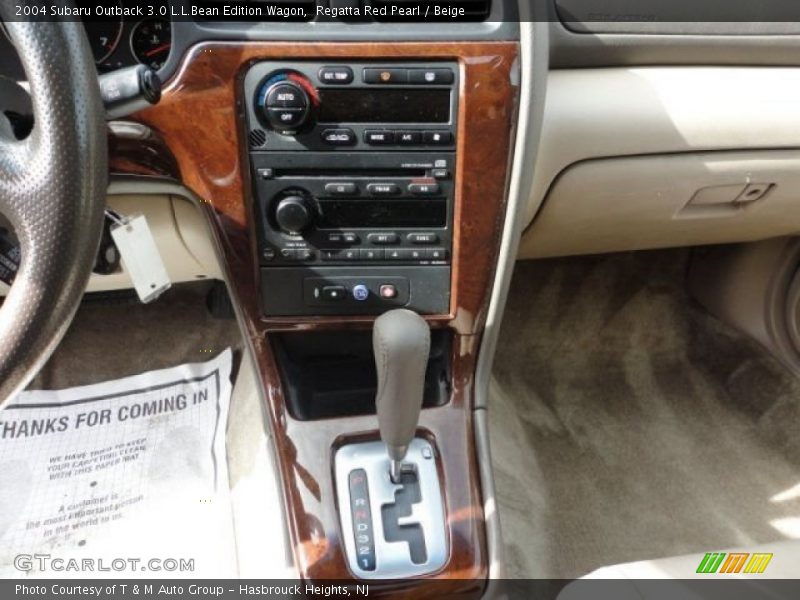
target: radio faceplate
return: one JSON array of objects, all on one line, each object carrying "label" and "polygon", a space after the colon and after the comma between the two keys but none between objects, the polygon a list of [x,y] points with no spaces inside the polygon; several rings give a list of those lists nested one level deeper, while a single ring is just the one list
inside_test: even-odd
[{"label": "radio faceplate", "polygon": [[[254,65],[245,78],[255,216],[261,274],[262,308],[267,316],[376,314],[402,305],[426,314],[449,314],[456,167],[455,136],[458,72],[455,63],[417,64],[378,64],[284,63],[267,62]],[[345,132],[340,140],[327,131]]]}]

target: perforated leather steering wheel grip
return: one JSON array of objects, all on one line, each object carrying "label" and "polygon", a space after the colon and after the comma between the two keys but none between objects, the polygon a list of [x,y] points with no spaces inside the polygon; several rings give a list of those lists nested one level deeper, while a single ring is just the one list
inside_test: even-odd
[{"label": "perforated leather steering wheel grip", "polygon": [[13,20],[14,2],[1,2],[0,15],[21,59],[30,87],[35,123],[32,133],[22,141],[10,138],[7,128],[0,128],[0,210],[11,223],[20,242],[22,259],[15,281],[0,309],[0,407],[22,389],[45,363],[67,330],[82,297],[95,259],[102,231],[107,181],[107,142],[104,115],[92,54],[81,22],[21,22]]}]

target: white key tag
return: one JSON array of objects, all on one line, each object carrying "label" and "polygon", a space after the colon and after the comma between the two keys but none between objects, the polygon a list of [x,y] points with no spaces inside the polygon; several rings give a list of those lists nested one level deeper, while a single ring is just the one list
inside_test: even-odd
[{"label": "white key tag", "polygon": [[148,303],[154,300],[171,287],[171,282],[150,229],[143,214],[117,218],[111,217],[116,223],[110,227],[110,232],[120,254],[121,259],[129,276],[142,303]]}]

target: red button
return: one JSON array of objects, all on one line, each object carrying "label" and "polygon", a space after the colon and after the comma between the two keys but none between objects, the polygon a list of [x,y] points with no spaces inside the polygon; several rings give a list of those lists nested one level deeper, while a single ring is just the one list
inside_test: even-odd
[{"label": "red button", "polygon": [[387,299],[392,299],[397,297],[397,288],[393,285],[388,284],[386,285],[380,285],[379,292],[381,297]]}]

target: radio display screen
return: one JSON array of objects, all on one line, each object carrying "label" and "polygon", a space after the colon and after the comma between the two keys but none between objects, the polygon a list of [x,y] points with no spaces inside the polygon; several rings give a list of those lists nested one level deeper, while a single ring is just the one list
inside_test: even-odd
[{"label": "radio display screen", "polygon": [[317,226],[321,229],[364,228],[368,227],[383,228],[387,227],[398,228],[441,228],[446,227],[447,207],[444,199],[384,201],[364,200],[319,200],[321,212]]},{"label": "radio display screen", "polygon": [[349,123],[448,123],[450,119],[450,90],[442,89],[319,89],[320,109],[317,121],[324,124]]}]

